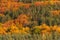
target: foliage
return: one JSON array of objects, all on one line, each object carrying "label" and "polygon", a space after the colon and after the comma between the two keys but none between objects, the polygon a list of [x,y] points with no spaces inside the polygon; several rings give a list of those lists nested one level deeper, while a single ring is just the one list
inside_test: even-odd
[{"label": "foliage", "polygon": [[7,0],[9,1],[5,0],[0,0],[0,40],[60,40],[59,36],[60,38],[60,1],[58,0]]}]

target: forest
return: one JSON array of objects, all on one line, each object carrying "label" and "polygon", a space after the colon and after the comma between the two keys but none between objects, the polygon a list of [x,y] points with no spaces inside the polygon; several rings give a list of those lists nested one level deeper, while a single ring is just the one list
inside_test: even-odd
[{"label": "forest", "polygon": [[60,40],[60,0],[0,0],[0,40]]}]

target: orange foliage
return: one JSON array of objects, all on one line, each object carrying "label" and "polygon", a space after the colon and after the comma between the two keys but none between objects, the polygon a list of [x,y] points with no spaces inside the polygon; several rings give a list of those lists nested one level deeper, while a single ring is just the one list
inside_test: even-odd
[{"label": "orange foliage", "polygon": [[46,1],[45,0],[44,5],[48,5],[49,3],[50,2]]},{"label": "orange foliage", "polygon": [[23,2],[19,2],[18,4],[20,7],[24,5],[24,3]]},{"label": "orange foliage", "polygon": [[50,30],[49,29],[51,28],[45,24],[43,24],[40,26],[44,29]]},{"label": "orange foliage", "polygon": [[7,8],[10,9],[12,8],[13,10],[17,10],[19,7],[23,5],[23,3],[22,2],[16,3],[18,2],[14,2],[8,1],[7,4],[8,4]]},{"label": "orange foliage", "polygon": [[14,2],[18,2],[18,0],[10,0],[8,1]]},{"label": "orange foliage", "polygon": [[60,10],[59,12],[59,10],[55,10],[50,12],[54,15],[59,15]]},{"label": "orange foliage", "polygon": [[58,26],[57,25],[53,25],[55,26],[52,26],[52,30],[55,31],[56,31],[56,30]]},{"label": "orange foliage", "polygon": [[34,3],[35,6],[46,5],[48,5],[49,2],[47,1],[43,2],[43,1],[40,2],[38,1]]},{"label": "orange foliage", "polygon": [[11,20],[6,22],[3,24],[3,27],[10,27],[11,23],[12,25],[14,20]]},{"label": "orange foliage", "polygon": [[31,4],[29,3],[27,4],[22,5],[24,6],[24,8],[28,9],[29,8]]},{"label": "orange foliage", "polygon": [[57,0],[50,0],[53,1],[59,1]]},{"label": "orange foliage", "polygon": [[16,2],[12,2],[12,4],[11,5],[13,10],[17,10],[19,8],[19,4]]},{"label": "orange foliage", "polygon": [[18,27],[14,24],[13,23],[10,27],[11,31],[10,29],[11,33],[19,33],[19,31]]},{"label": "orange foliage", "polygon": [[60,32],[60,27],[57,27],[56,30],[58,32]]},{"label": "orange foliage", "polygon": [[43,34],[47,33],[47,30],[43,30],[41,31],[42,33]]},{"label": "orange foliage", "polygon": [[3,13],[7,10],[6,9],[5,5],[1,5],[0,8],[1,13]]},{"label": "orange foliage", "polygon": [[43,1],[41,2],[38,1],[33,4],[36,6],[38,6],[43,4]]},{"label": "orange foliage", "polygon": [[28,17],[24,14],[20,14],[22,15],[18,16],[19,22],[23,24],[29,23],[28,22]]},{"label": "orange foliage", "polygon": [[8,4],[7,8],[10,9],[11,7],[12,2],[10,0],[8,3],[7,1],[7,6]]},{"label": "orange foliage", "polygon": [[7,0],[0,0],[2,2],[7,2]]},{"label": "orange foliage", "polygon": [[2,13],[0,13],[0,16],[4,17],[6,16]]},{"label": "orange foliage", "polygon": [[0,28],[0,34],[6,34],[5,30],[1,27]]}]

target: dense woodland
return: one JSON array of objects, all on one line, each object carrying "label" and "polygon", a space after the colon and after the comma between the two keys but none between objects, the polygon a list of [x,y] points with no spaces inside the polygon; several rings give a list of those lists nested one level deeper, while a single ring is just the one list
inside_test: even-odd
[{"label": "dense woodland", "polygon": [[0,0],[0,40],[60,40],[60,0]]}]

